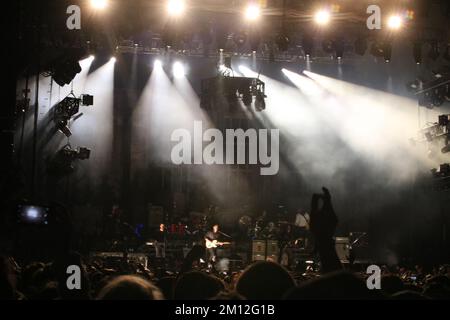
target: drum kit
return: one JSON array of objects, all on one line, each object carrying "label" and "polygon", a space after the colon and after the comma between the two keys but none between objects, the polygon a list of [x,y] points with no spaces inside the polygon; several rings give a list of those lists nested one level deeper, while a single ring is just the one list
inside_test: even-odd
[{"label": "drum kit", "polygon": [[240,230],[247,235],[248,238],[253,239],[270,240],[293,241],[300,236],[300,228],[291,223],[287,221],[280,220],[276,221],[266,221],[259,219],[253,220],[250,216],[244,215],[238,221]]}]

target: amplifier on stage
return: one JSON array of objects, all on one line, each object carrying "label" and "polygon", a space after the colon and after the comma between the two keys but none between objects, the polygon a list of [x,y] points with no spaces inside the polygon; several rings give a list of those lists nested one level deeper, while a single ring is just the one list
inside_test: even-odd
[{"label": "amplifier on stage", "polygon": [[266,241],[264,240],[253,240],[252,247],[252,261],[264,261],[266,258]]},{"label": "amplifier on stage", "polygon": [[266,260],[276,262],[278,262],[279,252],[279,244],[277,240],[267,240],[267,251]]},{"label": "amplifier on stage", "polygon": [[350,239],[347,237],[337,237],[336,236],[335,241],[336,252],[342,264],[343,263],[347,263],[349,262],[350,252]]}]

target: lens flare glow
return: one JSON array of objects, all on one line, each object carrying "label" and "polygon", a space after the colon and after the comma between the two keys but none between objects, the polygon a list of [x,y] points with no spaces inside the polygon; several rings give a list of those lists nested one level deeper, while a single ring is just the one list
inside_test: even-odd
[{"label": "lens flare glow", "polygon": [[331,15],[329,11],[327,10],[322,9],[317,12],[316,13],[314,17],[315,22],[319,25],[325,25],[329,23],[331,19]]},{"label": "lens flare glow", "polygon": [[102,10],[106,8],[109,4],[109,1],[107,0],[91,0],[90,3],[92,8],[98,10]]},{"label": "lens flare glow", "polygon": [[161,60],[158,60],[158,59],[154,61],[154,65],[153,65],[156,70],[156,68],[158,69],[162,68],[162,64]]},{"label": "lens flare glow", "polygon": [[260,17],[261,13],[260,8],[257,4],[252,3],[248,5],[245,11],[245,15],[246,19],[250,21],[254,21],[258,19]]},{"label": "lens flare glow", "polygon": [[170,16],[172,16],[176,17],[181,16],[184,12],[186,8],[185,0],[169,0],[167,4],[167,11]]},{"label": "lens flare glow", "polygon": [[175,62],[172,69],[173,75],[176,78],[181,78],[185,76],[186,74],[185,68],[183,64],[180,62]]},{"label": "lens flare glow", "polygon": [[403,20],[400,16],[396,15],[393,15],[389,17],[388,22],[388,27],[392,30],[396,30],[400,29],[403,25]]}]

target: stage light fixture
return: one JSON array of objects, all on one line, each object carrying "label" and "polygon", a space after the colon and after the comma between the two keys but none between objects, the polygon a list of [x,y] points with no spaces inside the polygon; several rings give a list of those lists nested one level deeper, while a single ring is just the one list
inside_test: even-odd
[{"label": "stage light fixture", "polygon": [[116,63],[117,60],[116,57],[115,58],[114,56],[110,58],[110,62],[112,63]]},{"label": "stage light fixture", "polygon": [[173,76],[176,78],[182,78],[184,77],[186,73],[185,72],[185,68],[181,62],[178,61],[173,64],[172,69]]},{"label": "stage light fixture", "polygon": [[388,27],[392,30],[396,30],[400,29],[403,25],[403,19],[401,16],[397,15],[391,15],[388,19],[387,23]]},{"label": "stage light fixture", "polygon": [[258,91],[255,98],[255,110],[259,112],[264,111],[266,107],[265,100],[265,96],[262,92]]},{"label": "stage light fixture", "polygon": [[106,8],[109,4],[109,1],[107,0],[90,0],[91,7],[96,10],[102,10]]},{"label": "stage light fixture", "polygon": [[445,127],[449,125],[450,121],[450,114],[444,114],[446,115],[441,115],[438,117],[438,121],[439,125]]},{"label": "stage light fixture", "polygon": [[57,63],[51,72],[53,80],[61,87],[70,83],[74,79],[77,74],[81,72],[81,66],[77,59],[73,58],[68,58]]},{"label": "stage light fixture", "polygon": [[167,11],[170,16],[177,17],[181,16],[184,13],[186,6],[185,0],[168,0],[167,7]]},{"label": "stage light fixture", "polygon": [[317,11],[314,16],[314,19],[317,24],[322,26],[326,25],[330,22],[331,18],[331,14],[328,10],[322,9],[318,11]]},{"label": "stage light fixture", "polygon": [[54,110],[53,120],[55,124],[56,129],[58,130],[68,137],[70,137],[72,134],[68,126],[70,120],[79,118],[83,114],[79,112],[80,106],[92,106],[94,102],[94,96],[85,94],[80,96],[80,98],[75,97],[72,92],[72,94],[66,97],[55,106],[55,112]]},{"label": "stage light fixture", "polygon": [[156,59],[153,64],[153,65],[155,69],[157,68],[159,68],[157,69],[162,68],[162,64],[161,60],[157,59]]},{"label": "stage light fixture", "polygon": [[422,44],[419,42],[415,42],[413,45],[413,53],[414,59],[417,65],[422,63]]},{"label": "stage light fixture", "polygon": [[245,12],[245,18],[250,21],[254,21],[260,18],[261,14],[260,7],[255,3],[251,3],[246,7]]},{"label": "stage light fixture", "polygon": [[47,167],[48,172],[53,175],[58,176],[63,176],[71,174],[75,171],[74,162],[77,160],[86,160],[90,158],[91,150],[85,147],[79,147],[74,149],[68,144],[57,151],[57,152],[53,157],[48,160]]},{"label": "stage light fixture", "polygon": [[242,101],[243,103],[246,107],[250,107],[253,101],[253,98],[249,90],[246,91],[248,92],[243,93],[242,97]]},{"label": "stage light fixture", "polygon": [[344,55],[344,43],[342,39],[336,39],[338,40],[334,41],[334,49],[336,56],[337,59],[342,59]]},{"label": "stage light fixture", "polygon": [[416,79],[416,80],[408,82],[406,85],[408,91],[412,92],[416,92],[422,89],[423,87],[423,83],[420,79]]},{"label": "stage light fixture", "polygon": [[305,34],[302,41],[302,46],[305,56],[305,57],[309,57],[313,54],[312,53],[314,46],[314,40],[311,35]]}]

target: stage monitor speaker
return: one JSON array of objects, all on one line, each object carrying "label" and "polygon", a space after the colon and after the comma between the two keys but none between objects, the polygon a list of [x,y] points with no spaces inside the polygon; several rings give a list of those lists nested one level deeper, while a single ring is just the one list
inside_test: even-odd
[{"label": "stage monitor speaker", "polygon": [[350,252],[350,241],[348,237],[336,237],[335,242],[336,253],[337,253],[339,260],[340,258],[341,263],[347,263],[349,262]]},{"label": "stage monitor speaker", "polygon": [[266,260],[276,262],[278,262],[279,254],[279,244],[277,240],[267,240],[267,253]]},{"label": "stage monitor speaker", "polygon": [[253,240],[252,247],[252,261],[264,261],[266,258],[266,241],[264,240]]}]

